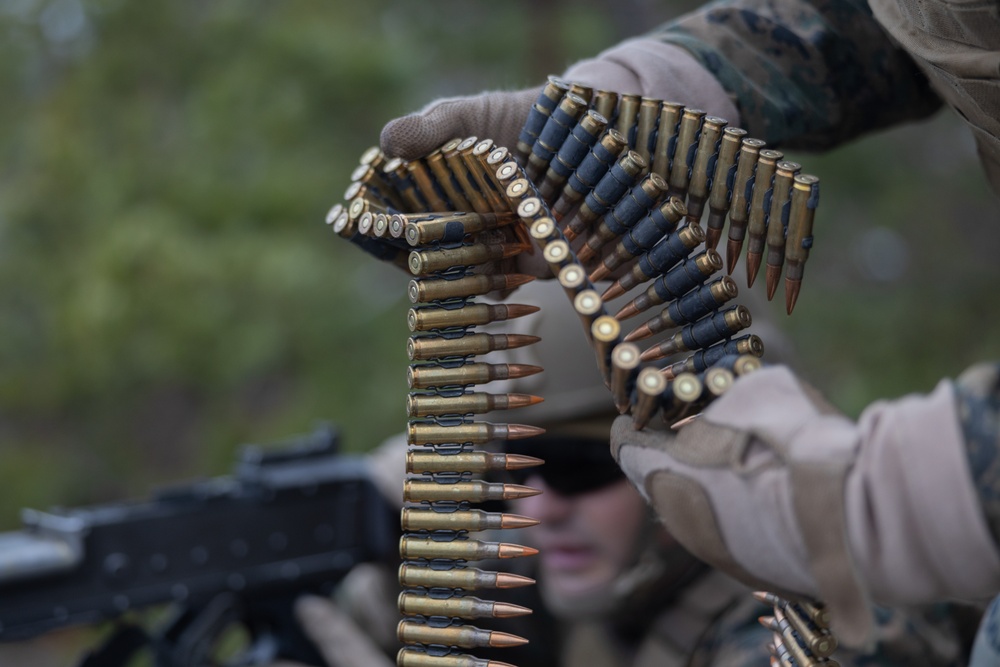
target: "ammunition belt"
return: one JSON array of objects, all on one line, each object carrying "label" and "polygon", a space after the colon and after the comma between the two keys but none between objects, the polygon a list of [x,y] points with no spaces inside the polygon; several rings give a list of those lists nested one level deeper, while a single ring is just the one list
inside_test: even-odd
[{"label": "ammunition belt", "polygon": [[[794,309],[808,255],[819,190],[818,179],[724,120],[677,103],[593,90],[552,77],[534,104],[514,150],[477,137],[456,138],[416,161],[389,159],[374,147],[363,154],[343,200],[331,209],[326,220],[336,234],[411,273],[408,354],[408,453],[402,515],[400,623],[398,664],[405,667],[500,667],[505,664],[468,655],[464,649],[517,646],[526,639],[466,624],[467,620],[530,614],[526,608],[472,597],[468,592],[530,585],[530,578],[469,566],[477,561],[514,558],[538,553],[527,546],[471,539],[470,533],[525,527],[538,523],[529,517],[474,509],[474,504],[534,495],[538,489],[481,480],[483,474],[541,464],[533,457],[494,453],[480,447],[494,440],[532,437],[543,430],[532,425],[479,422],[474,416],[537,403],[541,397],[473,391],[477,385],[541,372],[535,365],[482,363],[476,356],[535,343],[534,336],[478,333],[475,327],[527,315],[538,309],[520,304],[477,304],[475,296],[509,292],[533,278],[508,271],[515,257],[534,245],[572,302],[617,409],[643,428],[658,416],[670,425],[695,414],[727,389],[736,377],[759,368],[764,342],[745,331],[753,319],[745,306],[726,306],[738,292],[732,274],[745,245],[747,286],[752,286],[763,261],[768,300],[774,296],[784,267],[786,311]],[[774,606],[774,614],[760,621],[773,630],[772,665],[826,665],[836,643],[827,629],[822,605],[790,603],[768,592],[758,598]],[[623,322],[655,308],[656,314],[627,333]],[[639,292],[611,315],[606,304],[633,290]],[[725,263],[716,249],[729,220]],[[611,279],[611,286],[599,292],[594,283]],[[641,350],[637,342],[655,338],[655,342]]]}]

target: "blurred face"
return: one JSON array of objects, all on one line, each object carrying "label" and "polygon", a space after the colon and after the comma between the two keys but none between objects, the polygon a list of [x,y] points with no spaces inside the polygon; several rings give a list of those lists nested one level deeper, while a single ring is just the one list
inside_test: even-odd
[{"label": "blurred face", "polygon": [[640,537],[647,528],[648,516],[643,499],[624,477],[591,491],[563,495],[552,489],[541,476],[534,474],[526,478],[525,484],[541,489],[542,494],[511,503],[511,511],[538,519],[541,524],[525,531],[524,538],[539,550],[540,568],[539,585],[547,605],[556,615],[579,615],[603,611],[613,601],[612,588],[618,576],[633,564]]}]

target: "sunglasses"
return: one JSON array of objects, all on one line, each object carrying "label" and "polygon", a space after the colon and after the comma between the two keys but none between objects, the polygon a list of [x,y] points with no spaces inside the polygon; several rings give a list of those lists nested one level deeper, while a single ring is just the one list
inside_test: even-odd
[{"label": "sunglasses", "polygon": [[611,455],[608,439],[550,435],[546,434],[522,440],[504,441],[502,450],[507,453],[534,456],[545,460],[545,465],[525,469],[506,471],[505,475],[512,483],[523,484],[531,476],[539,476],[551,490],[562,496],[572,496],[597,490],[623,479],[624,475]]}]

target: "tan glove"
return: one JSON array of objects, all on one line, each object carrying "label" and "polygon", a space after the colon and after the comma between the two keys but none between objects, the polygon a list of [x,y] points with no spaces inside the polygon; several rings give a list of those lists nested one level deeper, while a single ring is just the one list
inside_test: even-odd
[{"label": "tan glove", "polygon": [[[563,78],[599,89],[676,101],[725,118],[732,124],[739,123],[738,111],[718,81],[684,49],[649,38],[638,38],[626,41],[590,59],[576,63],[563,73]],[[428,154],[451,139],[473,137],[492,139],[498,145],[513,149],[530,110],[543,88],[539,86],[523,90],[487,92],[472,96],[437,100],[417,112],[389,122],[381,132],[381,149],[389,156],[413,159]]]},{"label": "tan glove", "polygon": [[670,532],[694,554],[749,584],[767,590],[816,597],[829,605],[834,630],[846,646],[864,647],[871,638],[870,597],[884,604],[925,603],[950,598],[987,599],[1000,590],[1000,554],[990,535],[969,473],[952,383],[942,382],[932,394],[871,405],[855,423],[836,413],[783,367],[774,365],[742,378],[696,421],[677,432],[634,431],[630,417],[618,418],[612,433],[612,452],[629,478],[652,505]]},{"label": "tan glove", "polygon": [[[368,636],[365,630],[352,620],[350,616],[335,605],[329,599],[313,596],[305,596],[296,601],[295,614],[307,636],[315,643],[328,667],[391,667],[395,664]],[[304,667],[296,663],[284,661],[271,664],[271,667]]]}]

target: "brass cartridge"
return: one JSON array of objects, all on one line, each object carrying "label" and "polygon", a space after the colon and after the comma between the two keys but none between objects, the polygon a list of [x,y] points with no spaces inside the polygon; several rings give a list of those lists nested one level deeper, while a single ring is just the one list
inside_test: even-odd
[{"label": "brass cartridge", "polygon": [[783,154],[779,151],[768,149],[762,149],[759,154],[748,217],[747,232],[747,283],[750,288],[756,277],[760,265],[766,237],[767,220],[770,210],[764,205],[772,193],[773,180],[778,162],[783,158]]},{"label": "brass cartridge", "polygon": [[544,433],[544,428],[518,424],[496,424],[488,422],[465,422],[457,425],[443,426],[432,423],[422,423],[410,422],[407,426],[407,442],[411,445],[419,445],[461,443],[483,444],[495,439],[513,440],[526,438]]},{"label": "brass cartridge", "polygon": [[747,133],[743,128],[726,127],[723,131],[714,173],[712,177],[708,202],[709,208],[709,215],[706,227],[706,246],[715,249],[721,236],[729,209],[736,176],[737,162],[742,142]]},{"label": "brass cartridge", "polygon": [[740,150],[732,191],[729,216],[730,224],[727,245],[727,273],[731,275],[739,258],[745,238],[749,216],[749,209],[755,182],[756,172],[760,151],[766,144],[761,140],[753,138],[744,138]]},{"label": "brass cartridge", "polygon": [[401,586],[431,588],[447,588],[467,590],[503,589],[516,588],[534,584],[534,579],[520,575],[503,572],[486,571],[469,567],[458,567],[443,570],[413,563],[402,563],[399,569],[398,579]]}]

